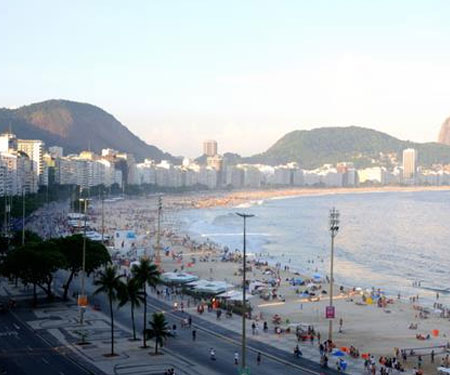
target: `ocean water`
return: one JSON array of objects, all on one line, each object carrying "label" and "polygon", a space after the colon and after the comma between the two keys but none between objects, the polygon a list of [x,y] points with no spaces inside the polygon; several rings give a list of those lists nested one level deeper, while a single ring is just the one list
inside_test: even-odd
[{"label": "ocean water", "polygon": [[[380,288],[389,294],[407,296],[418,294],[429,303],[435,301],[436,291],[440,292],[440,302],[450,305],[450,191],[437,191],[433,192],[388,192],[337,194],[306,196],[260,201],[234,208],[226,207],[181,211],[176,215],[182,229],[198,240],[204,241],[208,239],[231,249],[242,249],[242,235],[243,221],[235,212],[246,212],[256,216],[247,220],[247,248],[249,252],[260,254],[274,262],[278,261],[306,274],[319,273],[323,275],[329,274],[330,247],[330,235],[328,229],[329,208],[336,207],[340,212],[340,229],[335,241],[335,278],[338,283],[349,287]],[[421,281],[421,287],[413,287],[413,281]]]}]

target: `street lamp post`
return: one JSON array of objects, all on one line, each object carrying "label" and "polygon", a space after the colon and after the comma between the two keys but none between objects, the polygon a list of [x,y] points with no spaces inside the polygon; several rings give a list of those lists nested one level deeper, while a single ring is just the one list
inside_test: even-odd
[{"label": "street lamp post", "polygon": [[[333,294],[334,272],[334,240],[339,230],[339,217],[340,215],[338,210],[333,207],[330,211],[329,218],[329,228],[331,236],[331,248],[330,271],[329,296],[329,305],[332,310],[333,307]],[[333,317],[329,319],[329,330],[328,339],[332,342],[332,327],[334,316],[333,312]]]},{"label": "street lamp post", "polygon": [[246,369],[246,218],[250,218],[255,216],[251,214],[239,213],[235,213],[239,216],[243,218],[243,294],[242,307],[243,305],[242,312],[242,366],[243,374]]},{"label": "street lamp post", "polygon": [[25,242],[25,189],[26,188],[22,187],[22,246],[24,246]]},{"label": "street lamp post", "polygon": [[158,214],[157,219],[157,233],[156,246],[155,259],[155,263],[159,268],[161,265],[161,253],[160,255],[161,247],[160,241],[161,223],[162,203],[162,195],[158,196],[158,206],[157,210]]},{"label": "street lamp post", "polygon": [[104,189],[102,186],[101,197],[101,203],[102,221],[102,234],[101,232],[102,244],[104,245],[104,211]]},{"label": "street lamp post", "polygon": [[80,324],[83,325],[84,323],[84,313],[86,301],[85,292],[86,262],[86,237],[87,215],[87,208],[88,198],[80,198],[79,201],[84,203],[84,221],[83,236],[82,259],[82,263],[81,286],[81,293],[80,316]]}]

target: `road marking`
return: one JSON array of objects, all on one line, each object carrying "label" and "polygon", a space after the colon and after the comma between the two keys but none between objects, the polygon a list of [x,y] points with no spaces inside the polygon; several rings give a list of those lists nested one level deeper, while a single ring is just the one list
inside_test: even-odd
[{"label": "road marking", "polygon": [[44,363],[49,364],[49,361],[45,358],[41,358],[41,359]]},{"label": "road marking", "polygon": [[14,336],[18,335],[18,332],[14,331],[8,331],[4,332],[0,332],[0,337],[9,336]]},{"label": "road marking", "polygon": [[16,325],[18,324],[13,323],[13,325],[16,330],[20,330],[20,326]]},{"label": "road marking", "polygon": [[60,375],[64,375],[64,373],[63,372],[59,372]]},{"label": "road marking", "polygon": [[27,346],[27,349],[30,351],[34,351],[32,350],[34,349],[29,346]]}]

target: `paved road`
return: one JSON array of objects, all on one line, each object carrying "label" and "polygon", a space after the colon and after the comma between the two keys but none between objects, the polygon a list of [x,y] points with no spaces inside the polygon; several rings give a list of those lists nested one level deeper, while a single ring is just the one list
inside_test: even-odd
[{"label": "paved road", "polygon": [[[148,305],[149,317],[153,311],[164,311],[170,324],[177,323],[178,333],[176,338],[168,340],[167,348],[171,354],[179,356],[195,365],[195,363],[208,368],[214,373],[227,375],[238,374],[238,367],[234,365],[234,354],[236,350],[240,355],[241,347],[240,342],[241,336],[234,332],[218,325],[193,316],[194,325],[197,331],[197,340],[193,343],[191,329],[180,329],[181,312],[173,313],[165,303],[151,296]],[[317,362],[302,358],[295,358],[293,354],[264,343],[248,338],[248,346],[247,367],[251,369],[251,374],[266,375],[282,374],[286,375],[303,374],[307,375],[338,374],[335,369],[322,369]],[[103,312],[109,309],[106,299],[103,295],[92,296],[93,287],[88,279],[87,288],[91,304],[99,304]],[[128,327],[131,326],[128,306],[115,311],[115,320]],[[142,309],[136,311],[136,326],[137,332],[141,332],[143,328],[142,321]],[[216,350],[217,361],[211,361],[209,357],[209,350],[212,346]],[[256,354],[259,350],[262,355],[261,366],[256,364]],[[72,286],[76,289],[76,279]]]},{"label": "paved road", "polygon": [[0,314],[0,374],[17,375],[28,374],[39,375],[43,374],[48,375],[75,375],[94,374],[88,369],[90,364],[85,364],[80,360],[74,360],[66,354],[67,348],[55,346],[23,323],[19,316],[30,314],[30,312],[15,310],[15,312],[5,312]]}]

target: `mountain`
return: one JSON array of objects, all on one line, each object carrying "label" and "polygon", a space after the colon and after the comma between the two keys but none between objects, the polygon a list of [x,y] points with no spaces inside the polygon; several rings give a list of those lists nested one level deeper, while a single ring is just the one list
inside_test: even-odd
[{"label": "mountain", "polygon": [[128,152],[133,154],[137,160],[142,160],[147,157],[158,161],[164,159],[175,160],[170,154],[165,153],[156,147],[146,143],[131,132],[122,124],[110,114],[100,108],[90,104],[63,100],[50,100],[21,107],[15,110],[7,109],[0,109],[0,132],[5,132],[11,127],[12,132],[19,138],[30,139],[41,139],[49,146],[56,145],[64,147],[65,154],[76,153],[89,148],[98,153],[104,148],[112,148],[122,152]]},{"label": "mountain", "polygon": [[403,141],[384,133],[366,128],[352,126],[350,127],[339,127],[319,128],[311,130],[299,130],[288,133],[279,140],[265,152],[245,159],[246,162],[270,164],[275,165],[295,161],[303,168],[308,169],[316,168],[326,163],[349,162],[354,162],[356,167],[363,167],[371,165],[373,160],[389,164],[389,157],[381,157],[380,153],[387,154],[395,153],[400,162],[402,150],[406,148],[415,148],[418,152],[419,165],[429,166],[434,163],[450,163],[450,146],[436,143],[415,143],[408,141]]},{"label": "mountain", "polygon": [[450,117],[446,119],[446,121],[442,124],[441,129],[439,135],[438,142],[443,144],[450,145]]}]

